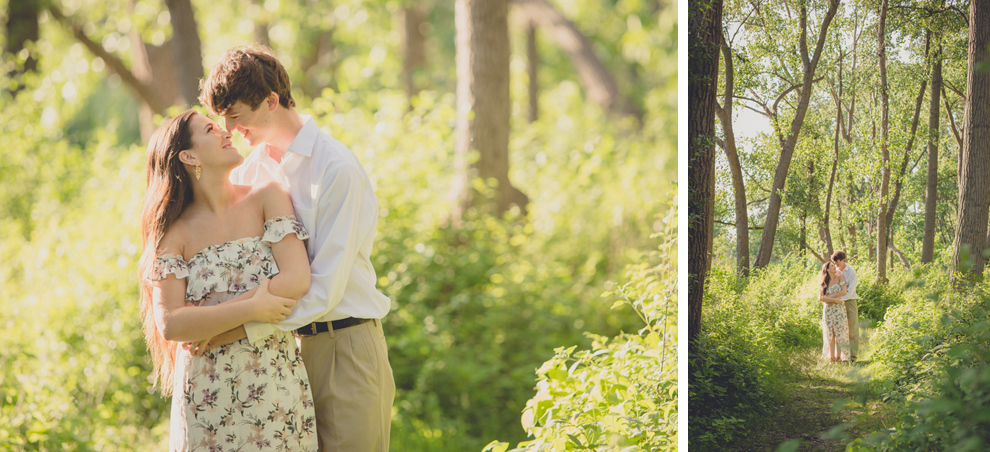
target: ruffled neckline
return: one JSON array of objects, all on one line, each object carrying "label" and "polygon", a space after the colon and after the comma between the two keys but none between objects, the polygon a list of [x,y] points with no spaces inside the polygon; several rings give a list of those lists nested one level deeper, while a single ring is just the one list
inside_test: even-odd
[{"label": "ruffled neckline", "polygon": [[[204,258],[208,250],[215,248],[220,248],[226,245],[233,243],[242,243],[248,240],[260,241],[263,236],[256,236],[252,237],[245,237],[237,239],[231,240],[218,244],[211,245],[204,248],[193,255],[190,259],[185,261],[190,263],[198,257],[198,256],[203,255]],[[183,256],[178,256],[184,260],[185,260]]]}]

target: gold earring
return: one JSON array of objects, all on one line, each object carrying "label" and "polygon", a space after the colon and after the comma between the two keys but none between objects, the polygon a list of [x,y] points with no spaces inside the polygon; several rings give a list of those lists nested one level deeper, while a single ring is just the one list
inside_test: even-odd
[{"label": "gold earring", "polygon": [[201,164],[197,163],[195,169],[195,175],[197,180],[199,180],[201,177],[202,169]]}]

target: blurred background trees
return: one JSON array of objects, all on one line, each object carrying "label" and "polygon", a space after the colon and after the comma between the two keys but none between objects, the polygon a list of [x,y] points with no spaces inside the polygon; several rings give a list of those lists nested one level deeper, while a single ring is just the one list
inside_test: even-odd
[{"label": "blurred background trees", "polygon": [[[676,170],[676,4],[665,0],[469,1],[254,0],[237,2],[194,0],[0,0],[0,91],[0,326],[0,446],[17,450],[160,450],[167,435],[168,401],[149,391],[149,368],[136,310],[137,217],[144,184],[144,142],[163,117],[196,106],[199,81],[223,52],[234,45],[258,41],[272,47],[289,72],[298,109],[354,151],[368,171],[380,200],[381,218],[374,261],[381,290],[394,301],[385,323],[398,392],[393,415],[393,450],[479,450],[492,440],[521,441],[528,437],[519,418],[535,393],[536,371],[561,346],[594,347],[593,339],[643,331],[641,345],[662,370],[645,377],[672,382],[674,330],[666,313],[677,303],[661,293],[658,267],[667,258],[656,253]],[[668,404],[665,414],[638,413],[643,418],[676,426]],[[652,300],[648,325],[660,333],[643,330],[643,299]],[[633,296],[615,289],[627,283],[644,287]],[[234,142],[244,154],[251,150],[239,136]],[[470,39],[475,32],[500,38]]]}]

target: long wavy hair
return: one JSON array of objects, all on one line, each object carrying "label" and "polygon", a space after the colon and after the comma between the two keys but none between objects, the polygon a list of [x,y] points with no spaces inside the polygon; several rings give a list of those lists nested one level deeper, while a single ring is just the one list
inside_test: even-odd
[{"label": "long wavy hair", "polygon": [[173,384],[173,373],[175,366],[175,342],[167,341],[158,329],[152,305],[152,271],[162,237],[193,199],[193,189],[190,175],[179,158],[179,152],[192,148],[190,120],[197,112],[187,111],[164,122],[151,137],[147,150],[147,166],[146,170],[147,188],[142,206],[141,223],[143,251],[139,263],[140,309],[143,319],[145,338],[154,366],[154,379],[153,384],[156,388],[160,379],[163,398],[171,395]]},{"label": "long wavy hair", "polygon": [[821,276],[821,280],[820,284],[823,295],[827,289],[829,285],[831,278],[829,274],[828,269],[830,265],[835,265],[831,261],[827,261],[822,267]]}]

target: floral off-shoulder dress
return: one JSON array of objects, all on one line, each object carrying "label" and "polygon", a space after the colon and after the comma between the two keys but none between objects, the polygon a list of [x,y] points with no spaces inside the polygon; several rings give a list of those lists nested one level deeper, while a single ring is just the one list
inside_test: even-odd
[{"label": "floral off-shoulder dress", "polygon": [[[279,331],[251,345],[247,339],[206,351],[202,356],[195,356],[177,346],[171,416],[170,451],[317,451],[314,404],[306,371],[294,337],[289,332]],[[291,233],[304,240],[308,235],[302,224],[290,215],[270,219],[265,223],[263,237],[250,237],[211,246],[199,252],[187,262],[181,256],[166,254],[156,258],[153,279],[162,280],[170,273],[187,280],[186,300],[199,306],[215,305],[229,300],[259,284],[262,279],[279,273],[270,246]]]},{"label": "floral off-shoulder dress", "polygon": [[[846,310],[844,304],[839,303],[837,304],[824,304],[822,325],[823,331],[823,348],[822,359],[828,360],[830,356],[831,347],[835,347],[836,351],[840,352],[841,359],[848,360],[850,336]],[[839,284],[831,284],[826,290],[826,295],[831,295],[839,292],[843,287]],[[835,337],[834,344],[830,344],[833,333]]]}]

